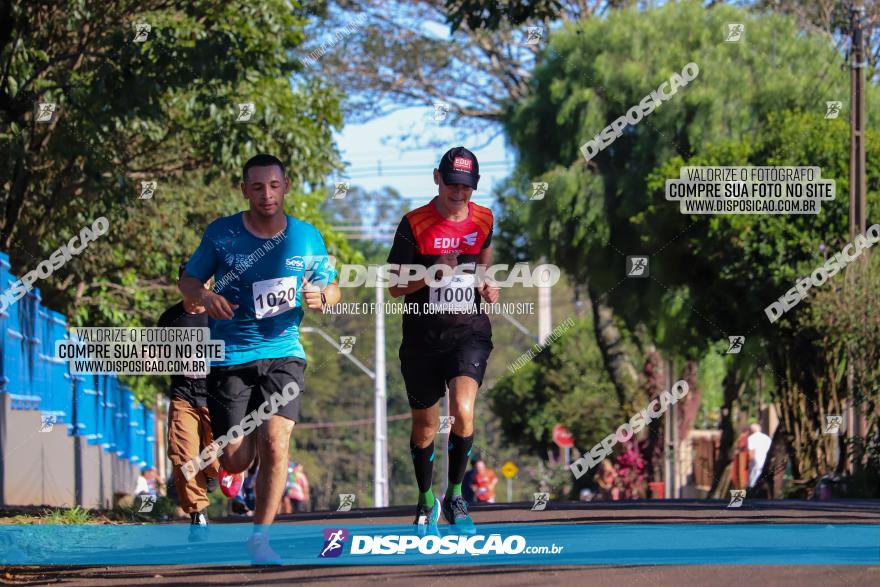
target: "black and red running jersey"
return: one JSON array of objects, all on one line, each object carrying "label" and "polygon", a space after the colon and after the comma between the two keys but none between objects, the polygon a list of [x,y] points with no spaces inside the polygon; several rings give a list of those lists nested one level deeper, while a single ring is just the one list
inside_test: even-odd
[{"label": "black and red running jersey", "polygon": [[[448,220],[437,210],[435,198],[429,203],[406,214],[398,226],[387,262],[402,265],[407,264],[431,267],[442,254],[458,253],[457,262],[459,266],[478,263],[479,253],[490,246],[493,232],[493,215],[489,208],[469,202],[467,219],[459,221]],[[435,347],[466,333],[476,331],[491,335],[491,326],[487,316],[479,310],[480,297],[474,279],[465,275],[457,277],[450,285],[436,287],[424,287],[404,297],[408,310],[403,315],[403,343]]]}]

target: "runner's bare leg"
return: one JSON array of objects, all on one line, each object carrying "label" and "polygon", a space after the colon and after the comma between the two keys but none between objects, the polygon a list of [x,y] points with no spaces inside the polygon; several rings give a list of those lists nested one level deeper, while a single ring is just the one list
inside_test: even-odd
[{"label": "runner's bare leg", "polygon": [[287,481],[289,461],[289,441],[295,422],[282,416],[274,415],[271,419],[258,428],[258,440],[257,444],[260,457],[260,467],[256,482],[256,502],[254,520],[254,525],[268,525],[273,522]]},{"label": "runner's bare leg", "polygon": [[439,427],[439,420],[440,408],[439,401],[430,407],[425,409],[411,409],[412,417],[412,433],[411,437],[414,444],[420,448],[424,448],[433,444]]},{"label": "runner's bare leg", "polygon": [[229,473],[240,473],[247,470],[252,464],[257,453],[257,435],[253,434],[243,438],[240,442],[228,444],[223,450],[220,460],[222,467]]},{"label": "runner's bare leg", "polygon": [[474,406],[479,384],[470,376],[458,376],[449,381],[450,405],[450,415],[455,418],[452,424],[452,432],[461,437],[466,437],[474,434]]}]

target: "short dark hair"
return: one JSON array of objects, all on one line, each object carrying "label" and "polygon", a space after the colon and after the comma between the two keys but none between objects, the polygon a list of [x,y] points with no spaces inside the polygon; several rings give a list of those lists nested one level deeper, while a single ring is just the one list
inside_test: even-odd
[{"label": "short dark hair", "polygon": [[271,155],[261,153],[250,158],[245,164],[243,168],[243,181],[247,182],[248,170],[254,167],[278,166],[283,174],[281,175],[286,175],[286,171],[282,162],[277,158]]}]

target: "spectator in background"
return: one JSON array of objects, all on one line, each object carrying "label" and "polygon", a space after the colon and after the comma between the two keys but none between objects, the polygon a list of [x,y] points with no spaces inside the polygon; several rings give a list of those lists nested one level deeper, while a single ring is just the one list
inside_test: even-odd
[{"label": "spectator in background", "polygon": [[610,460],[606,458],[601,463],[595,477],[598,489],[598,500],[607,501],[615,501],[620,499],[620,490],[618,486],[618,474]]},{"label": "spectator in background", "polygon": [[158,475],[156,469],[152,467],[144,466],[141,471],[136,483],[135,496],[148,495],[158,496]]},{"label": "spectator in background", "polygon": [[479,457],[475,457],[470,460],[471,468],[465,472],[462,483],[462,496],[469,505],[474,503],[475,495],[473,486],[477,472],[476,465],[480,459]]},{"label": "spectator in background", "polygon": [[256,508],[256,491],[257,477],[259,469],[259,460],[258,457],[248,470],[248,475],[243,484],[241,490],[245,505],[252,512],[254,512]]},{"label": "spectator in background", "polygon": [[[229,506],[232,513],[250,516],[253,516],[256,503],[256,481],[259,468],[259,456],[248,470],[246,477],[240,473],[235,475],[234,478],[239,479],[244,477],[240,484],[233,484],[238,487],[236,493],[231,496],[227,494],[231,499]],[[221,489],[224,485],[221,481]]]},{"label": "spectator in background", "polygon": [[281,499],[279,513],[288,514],[293,512],[293,503],[292,496],[297,492],[294,490],[295,480],[295,471],[296,463],[292,461],[289,461],[288,468],[288,475],[283,495]]},{"label": "spectator in background", "polygon": [[763,433],[760,424],[756,423],[752,423],[750,427],[751,434],[748,437],[747,444],[749,459],[749,489],[753,488],[757,482],[763,469],[765,461],[771,445],[771,438],[767,435]]},{"label": "spectator in background", "polygon": [[498,482],[497,476],[493,470],[487,467],[482,460],[478,460],[474,465],[476,472],[472,487],[475,493],[476,500],[481,503],[495,503],[495,488]]},{"label": "spectator in background", "polygon": [[289,472],[288,488],[286,494],[286,499],[289,500],[289,509],[293,512],[303,512],[307,511],[310,499],[309,488],[309,483],[304,471],[304,465],[297,463],[292,463]]},{"label": "spectator in background", "polygon": [[738,435],[736,442],[736,447],[731,470],[731,489],[747,489],[749,481],[749,457],[748,442],[749,432],[748,428],[744,428],[742,432]]}]

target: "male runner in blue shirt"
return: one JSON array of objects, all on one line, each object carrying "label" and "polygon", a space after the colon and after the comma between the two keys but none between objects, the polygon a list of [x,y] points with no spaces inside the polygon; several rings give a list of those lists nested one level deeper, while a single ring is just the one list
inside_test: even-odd
[{"label": "male runner in blue shirt", "polygon": [[[290,186],[281,160],[263,153],[250,159],[244,166],[241,191],[249,203],[249,210],[213,221],[206,230],[201,243],[189,261],[179,287],[184,296],[204,306],[210,317],[211,338],[225,341],[225,360],[212,363],[207,382],[208,402],[214,439],[220,438],[275,394],[281,394],[290,383],[295,383],[297,392],[302,392],[306,358],[298,334],[305,307],[316,310],[338,303],[340,296],[334,268],[330,265],[323,240],[317,228],[284,213],[283,203]],[[260,469],[257,477],[254,534],[247,545],[253,562],[281,564],[280,558],[269,545],[267,531],[275,516],[287,479],[289,440],[299,409],[299,395],[294,400],[279,407],[278,411],[251,433],[230,442],[220,456],[222,467],[230,473],[246,471],[259,453]],[[203,284],[213,276],[216,286],[205,290]]]}]

